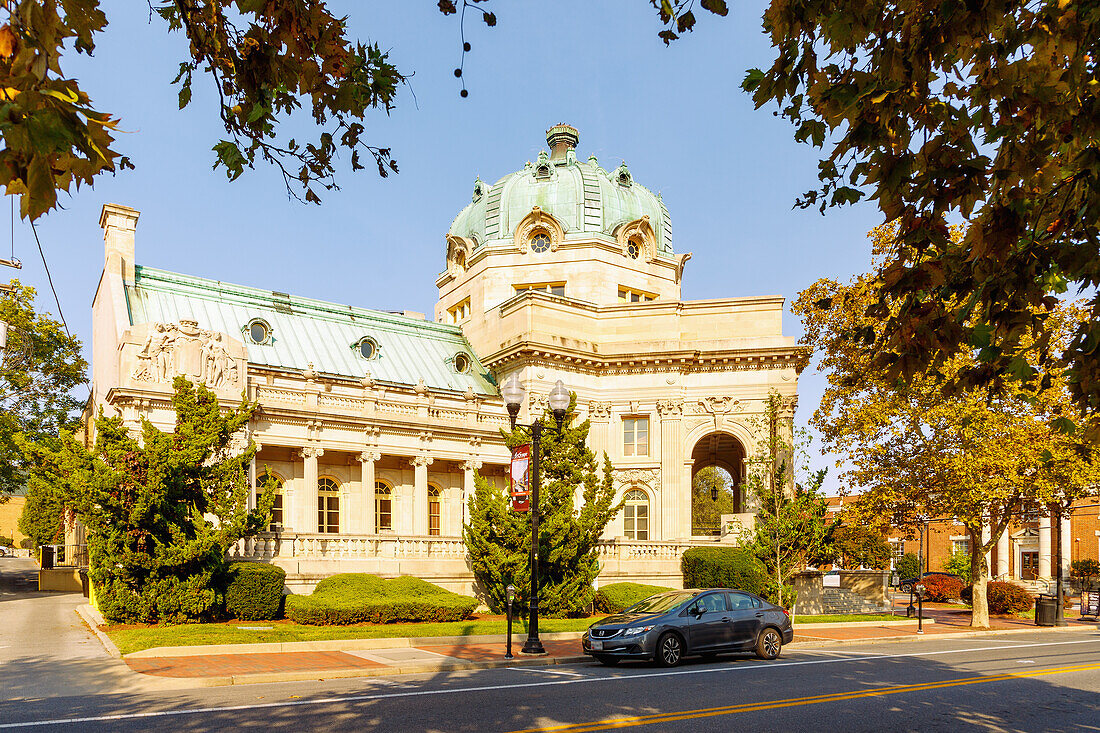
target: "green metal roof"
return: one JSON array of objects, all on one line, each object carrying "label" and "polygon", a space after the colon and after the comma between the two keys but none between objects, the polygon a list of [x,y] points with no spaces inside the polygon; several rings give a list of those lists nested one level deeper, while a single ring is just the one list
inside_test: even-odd
[{"label": "green metal roof", "polygon": [[[495,395],[497,390],[490,374],[484,369],[458,327],[390,313],[337,304],[174,273],[136,265],[134,286],[125,286],[131,325],[148,322],[170,323],[193,318],[203,329],[230,334],[245,343],[249,363],[257,366],[304,370],[311,364],[317,373],[361,379],[369,372],[376,381],[415,386],[421,378],[428,387],[465,392],[468,388],[481,395]],[[252,343],[246,332],[249,322],[261,318],[272,329],[269,341],[263,344]],[[366,336],[378,343],[377,355],[370,360],[362,358],[356,345]],[[472,364],[466,373],[458,373],[453,366],[454,355],[464,353]]]}]

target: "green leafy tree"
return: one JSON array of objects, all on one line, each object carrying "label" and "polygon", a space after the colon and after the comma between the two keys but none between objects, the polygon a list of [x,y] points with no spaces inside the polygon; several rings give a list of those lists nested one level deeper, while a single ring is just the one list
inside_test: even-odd
[{"label": "green leafy tree", "polygon": [[1088,589],[1092,584],[1092,579],[1100,575],[1100,562],[1086,558],[1072,561],[1070,575],[1078,581],[1082,589]]},{"label": "green leafy tree", "polygon": [[18,521],[19,529],[30,541],[32,547],[57,543],[63,539],[66,504],[66,498],[53,484],[44,480],[32,471],[28,478],[24,507]]},{"label": "green leafy tree", "polygon": [[[183,33],[189,42],[176,79],[181,109],[189,105],[196,76],[213,88],[226,136],[213,145],[215,161],[234,180],[261,160],[277,166],[291,195],[318,203],[317,188],[334,189],[336,159],[343,150],[352,170],[362,169],[361,155],[372,157],[381,176],[398,169],[387,148],[368,145],[364,139],[366,115],[373,110],[390,111],[404,78],[377,44],[366,44],[347,39],[345,19],[332,14],[321,0],[150,0],[150,11],[166,23],[168,31]],[[134,167],[117,148],[118,120],[97,107],[76,79],[65,76],[61,61],[69,53],[93,53],[98,35],[108,28],[108,9],[98,0],[7,0],[0,4],[0,124],[5,144],[0,154],[0,182],[10,194],[21,195],[21,216],[33,220],[57,206],[57,192],[92,183],[98,175]],[[299,140],[285,133],[285,123],[300,114],[311,117],[318,136],[313,140]]]},{"label": "green leafy tree", "polygon": [[713,534],[721,532],[721,515],[737,513],[739,510],[728,474],[715,467],[709,466],[698,471],[693,479],[692,494],[692,534]]},{"label": "green leafy tree", "polygon": [[[1021,352],[1031,341],[1040,345],[1046,359],[1061,359],[1070,367],[1069,382],[1078,407],[1090,414],[1100,410],[1100,266],[1100,156],[1095,155],[1100,128],[1094,89],[1100,81],[1100,16],[1094,2],[1007,0],[999,3],[943,2],[932,7],[914,0],[890,0],[883,2],[771,0],[763,20],[776,54],[771,68],[749,70],[743,83],[758,107],[770,106],[794,125],[795,139],[825,149],[816,186],[798,201],[801,206],[833,207],[874,200],[885,220],[898,222],[900,235],[881,268],[882,281],[876,292],[877,328],[862,348],[893,376],[922,376],[973,349],[979,359],[955,373],[948,384],[958,389],[998,384],[1005,378],[1030,382],[1043,376]],[[1061,294],[1073,287],[1090,295],[1089,311],[1067,342],[1054,346],[1049,315]],[[968,224],[964,238],[952,238],[949,223],[963,219]]]},{"label": "green leafy tree", "polygon": [[821,489],[826,473],[825,468],[809,474],[802,483],[794,481],[795,471],[794,456],[804,454],[804,450],[794,444],[792,421],[786,402],[779,394],[772,392],[767,399],[764,416],[755,427],[757,434],[763,436],[755,454],[748,459],[748,489],[757,499],[758,510],[750,547],[765,567],[770,581],[766,593],[773,602],[789,607],[794,603],[793,588],[790,582],[793,575],[811,565],[815,566],[831,562],[833,555],[831,537],[840,520],[827,521],[826,516],[828,505]]},{"label": "green leafy tree", "polygon": [[35,312],[35,290],[12,280],[12,290],[0,296],[0,321],[7,324],[7,343],[0,355],[0,502],[27,482],[28,459],[20,445],[20,439],[39,440],[58,435],[61,429],[73,430],[78,424],[81,402],[71,392],[86,380],[86,363],[82,357],[80,340],[66,334],[63,324],[44,313]]},{"label": "green leafy tree", "polygon": [[266,527],[274,499],[274,485],[266,486],[255,510],[246,509],[250,488],[246,471],[255,452],[254,444],[237,453],[232,444],[233,435],[246,425],[255,405],[245,402],[223,415],[214,393],[179,376],[174,383],[175,430],[165,434],[146,420],[142,422],[141,441],[130,434],[120,418],[98,417],[93,451],[66,435],[57,450],[42,444],[30,447],[40,461],[35,480],[55,485],[87,528],[91,576],[101,611],[108,620],[119,622],[184,622],[210,618],[216,612],[227,552],[235,542]]},{"label": "green leafy tree", "polygon": [[972,581],[972,565],[970,553],[961,551],[954,551],[943,561],[943,569],[947,572],[955,574],[961,577],[966,585],[970,585]]},{"label": "green leafy tree", "polygon": [[895,569],[901,580],[906,580],[920,577],[921,572],[920,557],[915,553],[905,553],[896,563]]},{"label": "green leafy tree", "polygon": [[[583,612],[596,596],[592,586],[599,572],[597,544],[606,525],[621,508],[621,503],[616,503],[610,463],[605,454],[602,473],[593,452],[585,445],[590,425],[587,420],[572,427],[576,398],[573,394],[559,433],[549,410],[543,417],[540,472],[539,599],[540,611],[547,616],[563,616]],[[507,489],[495,486],[479,475],[475,480],[475,492],[469,501],[469,521],[463,532],[475,580],[490,608],[500,613],[506,605],[506,586],[513,583],[517,590],[517,607],[526,609],[530,583],[529,553],[531,545],[530,514],[511,512]],[[529,430],[519,426],[514,432],[501,432],[509,449],[531,441]]]},{"label": "green leafy tree", "polygon": [[891,547],[881,532],[862,525],[842,525],[835,528],[831,538],[835,555],[841,567],[847,569],[866,568],[884,570],[890,567]]}]

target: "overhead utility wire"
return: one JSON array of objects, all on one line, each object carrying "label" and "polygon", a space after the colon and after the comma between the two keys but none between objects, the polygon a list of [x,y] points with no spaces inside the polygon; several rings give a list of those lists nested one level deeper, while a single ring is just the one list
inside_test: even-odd
[{"label": "overhead utility wire", "polygon": [[69,331],[53,281],[44,254],[33,220],[31,220],[31,227],[37,244],[47,277],[52,292],[58,309],[58,313],[66,332],[67,336],[71,339],[71,334]]}]

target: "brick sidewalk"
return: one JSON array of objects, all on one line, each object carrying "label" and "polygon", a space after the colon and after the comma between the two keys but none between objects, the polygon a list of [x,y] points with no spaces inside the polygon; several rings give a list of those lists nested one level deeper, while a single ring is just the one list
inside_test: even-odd
[{"label": "brick sidewalk", "polygon": [[[126,658],[126,664],[135,672],[158,677],[204,679],[231,679],[235,682],[247,682],[250,677],[286,675],[295,678],[320,672],[335,676],[348,676],[428,672],[448,669],[576,662],[582,658],[580,639],[543,641],[548,657],[526,657],[519,654],[521,643],[513,643],[514,660],[504,660],[505,643],[444,644],[348,651],[303,651],[268,653],[215,654],[193,656]],[[917,638],[917,626],[846,626],[838,624],[836,628],[796,630],[794,642],[811,644]],[[968,610],[933,608],[924,612],[936,622],[925,626],[925,637],[971,632]],[[1028,619],[1000,618],[991,618],[990,629],[995,631],[1036,630],[1034,622]],[[1071,627],[1095,629],[1096,623],[1067,618]]]}]

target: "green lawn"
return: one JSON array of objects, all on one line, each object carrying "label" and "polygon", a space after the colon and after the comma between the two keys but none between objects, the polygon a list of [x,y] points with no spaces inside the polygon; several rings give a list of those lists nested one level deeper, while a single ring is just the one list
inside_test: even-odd
[{"label": "green lawn", "polygon": [[[289,621],[266,621],[176,625],[172,626],[136,626],[128,625],[108,626],[103,629],[123,654],[155,647],[255,643],[272,643],[321,640],[453,636],[500,634],[506,633],[506,621],[495,618],[439,623],[370,624],[346,626],[324,626],[302,625]],[[564,619],[544,619],[539,622],[540,633],[582,631],[600,618]],[[513,634],[526,632],[526,620],[514,619]],[[271,627],[270,630],[248,630],[240,627]]]}]

